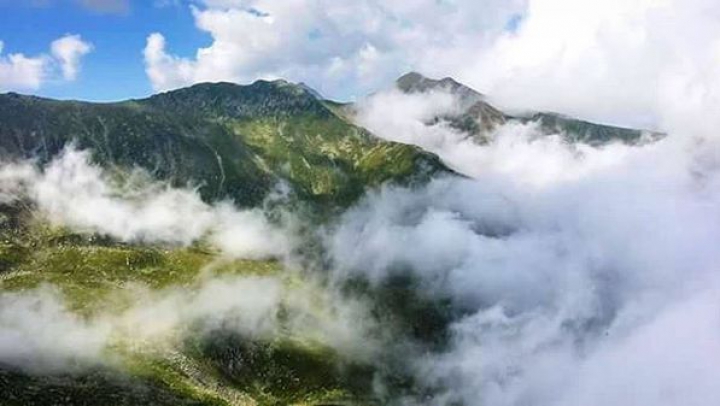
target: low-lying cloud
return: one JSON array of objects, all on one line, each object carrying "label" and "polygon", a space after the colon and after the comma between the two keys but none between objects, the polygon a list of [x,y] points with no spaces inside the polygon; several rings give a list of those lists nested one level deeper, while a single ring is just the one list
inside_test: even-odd
[{"label": "low-lying cloud", "polygon": [[41,375],[81,371],[92,366],[122,366],[122,356],[114,348],[126,348],[149,352],[156,349],[181,349],[183,338],[200,337],[220,331],[236,333],[248,340],[269,341],[287,339],[299,340],[340,351],[346,359],[368,359],[376,349],[375,344],[366,334],[370,320],[360,303],[342,300],[313,283],[290,283],[281,276],[256,276],[210,275],[196,286],[184,287],[176,286],[154,291],[140,285],[128,287],[109,294],[107,300],[127,301],[127,307],[100,307],[87,315],[79,315],[68,308],[65,296],[56,288],[48,285],[21,292],[0,292],[0,365],[8,365]]},{"label": "low-lying cloud", "polygon": [[103,323],[90,323],[68,310],[57,290],[47,287],[43,287],[29,294],[25,293],[0,293],[0,364],[22,367],[31,372],[42,373],[67,372],[98,363],[108,342],[110,331],[109,326]]},{"label": "low-lying cloud", "polygon": [[[154,289],[131,281],[108,294],[107,301],[114,305],[91,310],[89,315],[80,315],[71,310],[59,288],[50,285],[20,292],[0,292],[0,363],[40,374],[74,371],[94,365],[114,365],[118,358],[111,348],[118,345],[142,349],[180,345],[183,337],[222,330],[235,332],[251,340],[294,339],[324,345],[343,353],[346,358],[366,358],[373,355],[378,345],[367,334],[370,319],[361,303],[344,299],[308,275],[302,277],[291,270],[272,276],[216,275],[212,264],[206,269],[197,269],[198,284]],[[96,233],[134,244],[164,244],[184,246],[201,241],[220,250],[220,262],[235,258],[256,259],[277,258],[291,260],[290,255],[294,245],[293,228],[286,224],[291,216],[283,216],[282,224],[271,222],[262,209],[239,210],[229,202],[206,204],[194,190],[174,188],[149,178],[143,171],[116,174],[91,163],[90,152],[69,148],[41,169],[31,162],[0,164],[0,203],[11,204],[29,199],[40,216],[56,225],[80,232]]]},{"label": "low-lying cloud", "polygon": [[540,130],[538,123],[512,121],[487,134],[489,141],[486,145],[480,145],[466,133],[452,127],[445,120],[429,125],[434,118],[462,113],[462,103],[446,91],[440,90],[423,93],[408,94],[396,89],[391,89],[374,94],[359,103],[357,118],[359,123],[377,135],[388,140],[417,145],[442,157],[444,161],[454,169],[468,176],[481,177],[490,174],[508,176],[515,182],[521,182],[531,187],[558,181],[574,179],[594,171],[614,165],[634,149],[619,142],[606,145],[602,148],[594,148],[585,144],[568,144],[562,134],[547,134]]},{"label": "low-lying cloud", "polygon": [[40,172],[31,163],[7,164],[0,167],[0,200],[6,201],[25,196],[31,199],[51,222],[78,230],[102,234],[127,242],[141,242],[186,245],[205,239],[230,256],[254,259],[284,256],[293,247],[290,232],[270,223],[261,209],[238,210],[229,202],[222,202],[212,205],[204,202],[195,190],[172,188],[165,184],[150,180],[141,172],[135,172],[124,180],[116,179],[97,165],[91,164],[90,153],[69,148]]},{"label": "low-lying cloud", "polygon": [[427,117],[453,108],[444,95],[431,96],[426,107],[419,98],[392,93],[366,103],[359,116],[362,122],[381,136],[422,146],[439,154],[444,161],[472,178],[440,178],[421,188],[387,187],[369,194],[359,205],[345,213],[326,240],[338,278],[365,276],[378,283],[399,271],[409,270],[421,280],[420,287],[429,296],[450,297],[459,314],[449,326],[452,338],[448,348],[409,362],[419,380],[436,392],[434,398],[421,404],[512,405],[704,405],[719,401],[720,391],[712,381],[720,372],[717,356],[720,339],[720,255],[715,246],[720,239],[720,163],[717,139],[683,134],[641,146],[614,144],[602,147],[566,143],[559,135],[543,135],[532,125],[508,124],[491,135],[488,145],[480,145],[442,124],[427,126]]}]

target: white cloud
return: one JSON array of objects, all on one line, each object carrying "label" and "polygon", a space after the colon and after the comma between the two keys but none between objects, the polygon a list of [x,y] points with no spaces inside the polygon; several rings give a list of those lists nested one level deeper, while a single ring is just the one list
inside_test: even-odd
[{"label": "white cloud", "polygon": [[46,78],[46,73],[48,62],[48,58],[42,55],[35,57],[28,57],[19,53],[15,53],[3,56],[4,43],[0,41],[0,90],[13,89],[35,89],[39,88]]},{"label": "white cloud", "polygon": [[[421,404],[564,405],[700,405],[718,402],[720,393],[711,378],[720,374],[715,354],[720,337],[719,256],[714,244],[720,237],[720,139],[710,131],[715,117],[676,127],[683,136],[672,134],[657,142],[639,146],[612,145],[601,147],[567,144],[561,137],[542,135],[534,125],[507,124],[491,135],[489,143],[480,146],[443,124],[426,126],[427,118],[455,110],[457,103],[445,93],[409,96],[392,91],[378,94],[360,104],[359,120],[382,137],[425,147],[471,178],[437,178],[424,188],[386,188],[373,193],[346,214],[326,240],[338,278],[361,275],[380,282],[399,269],[413,272],[420,280],[420,291],[431,297],[450,298],[462,315],[453,320],[448,349],[410,359],[419,380],[435,390],[436,397]],[[691,101],[692,110],[709,111],[715,107],[701,94]],[[677,107],[670,105],[667,117],[679,117]]]},{"label": "white cloud", "polygon": [[69,370],[97,363],[100,358],[109,338],[109,326],[104,323],[91,323],[67,310],[58,291],[46,286],[29,293],[10,293],[4,292],[0,294],[0,362],[25,368],[33,372],[50,373]]},{"label": "white cloud", "polygon": [[376,93],[358,103],[357,122],[383,139],[417,145],[428,151],[438,154],[446,163],[459,172],[469,176],[480,176],[491,173],[511,177],[514,182],[522,182],[526,187],[539,186],[564,180],[572,180],[604,167],[608,167],[618,162],[634,148],[620,143],[607,145],[602,148],[593,148],[584,144],[568,145],[560,134],[542,134],[535,123],[510,122],[487,136],[491,139],[487,145],[478,145],[472,137],[442,122],[431,125],[427,124],[432,118],[459,112],[461,102],[445,91],[409,94],[394,89]]},{"label": "white cloud", "polygon": [[59,63],[64,80],[72,81],[76,79],[79,71],[81,58],[92,51],[92,45],[83,41],[79,35],[67,35],[51,43],[51,53]]},{"label": "white cloud", "polygon": [[68,34],[52,42],[50,51],[50,55],[46,54],[41,54],[33,57],[29,57],[21,53],[13,53],[6,56],[1,55],[5,44],[0,40],[0,91],[9,90],[37,90],[46,83],[59,77],[66,81],[71,81],[75,80],[79,71],[82,57],[92,51],[92,45],[82,40],[81,36]]},{"label": "white cloud", "polygon": [[452,75],[493,96],[500,104],[513,108],[547,109],[612,123],[673,129],[698,117],[692,103],[699,98],[709,99],[703,105],[717,104],[720,85],[716,73],[720,64],[720,7],[712,0],[602,0],[436,1],[427,0],[376,2],[370,1],[348,2],[299,0],[280,2],[267,0],[245,1],[205,0],[192,9],[198,29],[213,36],[212,45],[199,49],[193,57],[175,57],[156,34],[148,38],[146,65],[152,84],[159,91],[202,81],[226,81],[247,82],[259,78],[285,77],[310,84],[328,96],[343,98],[363,95],[386,85],[402,72],[413,69],[435,76]]},{"label": "white cloud", "polygon": [[165,49],[166,43],[164,36],[158,33],[153,33],[148,37],[146,46],[144,50],[144,55],[146,66],[146,72],[156,90],[165,90],[196,82],[193,78],[195,66],[191,61],[175,57],[166,53]]},{"label": "white cloud", "polygon": [[[193,288],[174,287],[158,291],[150,291],[139,286],[115,293],[132,296],[133,301],[130,307],[121,311],[105,310],[81,317],[69,310],[61,293],[54,287],[46,286],[21,292],[0,292],[0,362],[23,368],[31,372],[46,374],[72,371],[101,363],[111,364],[115,361],[110,345],[118,343],[130,343],[133,348],[149,344],[168,344],[175,338],[221,328],[259,339],[268,339],[276,335],[279,324],[277,316],[284,294],[283,281],[273,277],[228,277],[212,277]],[[308,309],[294,309],[301,312]]]},{"label": "white cloud", "polygon": [[206,0],[192,8],[197,28],[212,35],[214,43],[198,50],[193,58],[180,58],[168,53],[159,34],[150,35],[145,53],[148,73],[155,90],[164,90],[202,81],[229,81],[246,82],[259,78],[286,77],[292,80],[304,81],[331,95],[361,94],[382,84],[412,66],[421,55],[418,51],[429,52],[435,49],[458,45],[454,32],[470,31],[480,40],[501,30],[519,1],[491,1],[480,4],[465,0],[455,3],[426,0],[378,2],[347,2],[297,0],[278,2],[266,0],[254,1],[220,1]]},{"label": "white cloud", "polygon": [[32,373],[47,374],[73,372],[97,365],[117,366],[120,358],[126,354],[113,351],[118,347],[142,350],[161,347],[168,348],[189,336],[197,337],[220,330],[235,332],[249,339],[263,341],[291,338],[303,342],[311,342],[341,351],[345,359],[368,359],[377,348],[377,341],[367,337],[368,317],[359,304],[331,295],[329,291],[311,281],[289,283],[279,276],[259,276],[215,275],[208,269],[195,286],[174,286],[158,290],[151,290],[139,284],[130,284],[113,293],[123,301],[129,300],[129,307],[114,309],[107,307],[81,317],[69,309],[58,288],[47,286],[16,292],[0,292],[0,363],[21,368]]},{"label": "white cloud", "polygon": [[0,201],[10,201],[19,197],[29,198],[37,204],[41,212],[53,223],[71,227],[78,230],[108,235],[123,241],[188,245],[205,238],[228,256],[256,259],[286,256],[292,248],[291,232],[269,222],[261,209],[238,210],[230,202],[219,202],[213,205],[206,204],[194,190],[172,188],[164,184],[148,180],[144,172],[138,171],[123,182],[115,181],[99,167],[90,163],[89,153],[68,148],[40,172],[27,163],[0,165]]},{"label": "white cloud", "polygon": [[[718,210],[720,206],[720,183],[716,166],[699,163],[714,143],[695,150],[666,139],[657,145],[637,148],[612,165],[585,172],[580,177],[543,183],[540,187],[526,188],[521,175],[490,170],[476,179],[438,179],[423,189],[385,189],[346,214],[329,243],[339,275],[366,275],[379,282],[395,269],[410,269],[421,278],[422,292],[451,298],[467,315],[455,321],[449,350],[416,359],[417,376],[429,386],[444,388],[434,404],[552,405],[559,404],[677,405],[714,403],[720,396],[710,377],[720,374],[713,354],[720,336],[717,265],[720,260],[713,243],[720,237]],[[656,397],[661,387],[671,388],[674,396]]]},{"label": "white cloud", "polygon": [[706,107],[716,102],[718,88],[717,71],[718,65],[717,50],[720,43],[720,9],[715,2],[704,0],[681,1],[621,0],[599,1],[531,0],[517,31],[504,33],[490,46],[454,70],[460,77],[485,90],[505,104],[517,106],[555,110],[602,120],[639,125],[656,124],[667,130],[675,130],[677,120],[690,113],[694,119],[705,113],[683,111],[684,103],[693,86],[703,87]]}]

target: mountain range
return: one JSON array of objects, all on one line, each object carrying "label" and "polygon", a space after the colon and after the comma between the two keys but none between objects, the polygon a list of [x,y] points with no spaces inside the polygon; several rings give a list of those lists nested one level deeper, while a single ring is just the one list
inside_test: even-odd
[{"label": "mountain range", "polygon": [[244,86],[227,83],[204,84],[156,95],[146,99],[104,104],[53,100],[15,94],[0,95],[0,155],[6,159],[33,158],[45,163],[69,145],[93,151],[95,160],[104,166],[126,168],[137,166],[177,186],[197,186],[204,199],[213,200],[229,197],[242,206],[256,206],[279,180],[286,181],[303,198],[318,202],[347,203],[359,197],[367,185],[378,185],[388,179],[403,181],[412,177],[446,169],[437,158],[414,147],[380,140],[333,111],[329,102],[319,99],[304,87],[279,80],[274,82],[260,81]]},{"label": "mountain range", "polygon": [[[140,99],[111,103],[62,101],[11,93],[0,95],[0,159],[6,162],[31,159],[41,168],[70,147],[91,151],[93,162],[112,173],[124,174],[137,167],[171,186],[195,188],[205,202],[232,200],[237,207],[258,208],[279,183],[287,185],[294,200],[327,217],[353,204],[368,190],[389,182],[404,185],[422,184],[435,175],[457,176],[435,155],[414,146],[380,139],[354,121],[355,105],[326,100],[304,84],[260,80],[248,85],[205,83]],[[178,405],[299,404],[332,405],[377,404],[382,402],[369,397],[378,374],[389,379],[402,394],[412,392],[412,382],[388,362],[380,367],[348,360],[322,343],[286,335],[271,341],[237,336],[221,329],[217,334],[194,336],[160,349],[117,345],[112,349],[122,368],[102,365],[83,373],[37,374],[0,364],[0,405]],[[115,303],[110,299],[138,284],[152,291],[180,286],[191,290],[206,280],[209,271],[219,275],[273,275],[296,287],[309,283],[289,278],[283,264],[275,260],[222,260],[202,243],[181,247],[169,245],[120,242],[109,237],[50,225],[26,201],[0,202],[0,292],[24,292],[51,284],[66,296],[71,310],[86,318]],[[595,124],[553,113],[509,114],[493,106],[484,95],[452,79],[433,80],[414,72],[400,77],[394,87],[402,93],[421,96],[440,91],[451,94],[460,106],[455,113],[435,117],[425,125],[447,124],[481,145],[492,141],[492,132],[508,122],[535,123],[544,134],[561,134],[566,141],[602,145],[610,142],[641,143],[662,135],[645,131]],[[374,312],[405,328],[418,345],[439,346],[443,343],[445,307],[413,295],[410,281],[400,280],[374,289],[357,280],[347,289],[372,298]],[[306,245],[312,248],[314,236],[308,234]]]},{"label": "mountain range", "polygon": [[[176,186],[196,186],[205,200],[230,198],[243,207],[257,205],[279,181],[287,182],[302,199],[330,204],[346,205],[357,199],[368,186],[373,187],[386,181],[405,182],[426,178],[435,172],[448,170],[438,158],[413,146],[381,140],[352,121],[351,106],[326,100],[303,84],[293,84],[283,80],[260,81],[245,86],[228,83],[204,83],[142,99],[111,103],[95,103],[53,100],[11,93],[0,95],[0,157],[7,159],[33,158],[45,163],[70,144],[93,151],[95,160],[104,166],[124,168],[139,167]],[[416,73],[408,73],[397,80],[396,87],[408,94],[447,91],[460,101],[460,113],[437,118],[466,133],[480,143],[487,142],[489,132],[510,121],[535,122],[548,134],[561,133],[570,141],[596,145],[614,141],[634,143],[654,134],[644,131],[596,124],[551,113],[531,113],[521,116],[504,113],[487,102],[484,95],[450,78],[433,80]]]}]

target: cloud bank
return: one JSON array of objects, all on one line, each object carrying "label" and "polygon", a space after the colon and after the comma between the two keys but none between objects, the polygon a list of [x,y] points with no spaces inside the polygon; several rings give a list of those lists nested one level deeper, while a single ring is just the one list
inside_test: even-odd
[{"label": "cloud bank", "polygon": [[0,363],[24,368],[29,371],[40,374],[72,371],[91,365],[96,365],[101,358],[110,334],[109,326],[103,323],[91,323],[74,314],[67,309],[57,291],[47,286],[29,294],[4,292],[0,294]]},{"label": "cloud bank", "polygon": [[[180,348],[183,338],[208,334],[221,330],[235,332],[250,340],[268,341],[290,339],[341,351],[345,359],[367,360],[376,353],[379,343],[366,334],[372,321],[362,303],[342,298],[309,275],[301,276],[291,272],[269,276],[215,275],[212,264],[206,269],[197,269],[199,281],[191,286],[173,286],[155,290],[130,282],[109,295],[106,300],[119,305],[99,308],[81,316],[69,309],[65,298],[57,288],[50,285],[20,292],[0,292],[0,363],[41,375],[72,372],[99,365],[122,368],[122,358],[112,349],[118,346],[147,351],[155,349]],[[42,216],[53,223],[76,231],[97,233],[132,243],[187,245],[203,241],[220,251],[219,261],[229,258],[263,259],[278,258],[289,260],[294,245],[293,228],[269,221],[262,209],[238,210],[229,201],[211,205],[203,202],[194,190],[173,188],[153,180],[139,170],[129,174],[112,174],[91,163],[90,153],[69,147],[40,170],[32,161],[0,164],[0,203],[9,204],[28,199]]]},{"label": "cloud bank", "polygon": [[[411,96],[387,91],[360,105],[359,120],[382,137],[425,147],[471,178],[440,178],[421,188],[387,187],[369,194],[359,205],[345,213],[326,241],[338,279],[363,276],[378,284],[399,272],[410,272],[420,280],[419,290],[429,297],[450,298],[458,313],[450,324],[451,341],[446,349],[416,357],[409,365],[418,379],[435,394],[430,400],[407,399],[410,404],[523,405],[676,405],[716,403],[720,393],[712,381],[720,372],[715,354],[720,340],[720,256],[714,246],[720,238],[720,172],[719,139],[704,131],[709,122],[694,123],[660,141],[642,146],[613,145],[598,147],[564,142],[562,136],[540,134],[534,125],[507,124],[491,135],[487,145],[479,145],[444,124],[427,125],[427,118],[455,109],[456,102],[446,94]],[[708,114],[714,105],[701,104],[695,114]],[[666,112],[671,120],[678,110]]]}]

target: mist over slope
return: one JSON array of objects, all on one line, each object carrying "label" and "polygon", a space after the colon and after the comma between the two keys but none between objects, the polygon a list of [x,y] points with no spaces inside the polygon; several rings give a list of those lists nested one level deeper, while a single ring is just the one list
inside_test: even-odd
[{"label": "mist over slope", "polygon": [[652,143],[629,144],[620,139],[598,145],[572,142],[563,133],[548,136],[542,122],[510,122],[497,126],[481,144],[451,122],[433,119],[457,110],[464,97],[450,87],[434,93],[390,91],[373,95],[357,109],[358,121],[383,138],[419,145],[438,154],[448,165],[471,179],[437,178],[419,190],[389,187],[369,194],[361,203],[346,213],[327,241],[339,278],[363,275],[377,284],[400,275],[411,275],[424,296],[452,303],[455,312],[448,325],[450,340],[444,349],[410,362],[420,380],[437,393],[432,400],[415,401],[420,404],[561,405],[705,405],[720,400],[720,393],[713,381],[718,372],[720,334],[719,255],[713,247],[719,238],[720,189],[718,139],[704,132],[675,133]]},{"label": "mist over slope", "polygon": [[[477,143],[487,143],[494,132],[503,125],[510,123],[528,124],[533,122],[537,129],[537,135],[559,135],[569,142],[577,142],[597,146],[613,142],[621,142],[630,144],[644,142],[659,138],[663,135],[656,132],[592,123],[557,113],[533,111],[510,112],[504,111],[494,106],[487,96],[449,77],[438,80],[426,77],[416,72],[410,72],[397,79],[394,87],[370,96],[364,101],[364,105],[376,103],[388,107],[396,104],[380,99],[385,98],[405,99],[406,104],[433,104],[434,112],[424,111],[429,116],[423,117],[424,122],[430,126],[441,124],[454,129],[470,137]],[[367,106],[360,109],[367,110]],[[406,97],[412,95],[417,97]]]},{"label": "mist over slope", "polygon": [[[120,397],[129,404],[706,405],[720,398],[714,378],[720,374],[720,256],[713,245],[720,240],[720,169],[717,140],[704,133],[669,134],[665,136],[562,119],[558,128],[540,119],[509,116],[488,104],[484,96],[452,80],[436,81],[412,75],[400,79],[400,89],[379,92],[349,107],[317,99],[307,90],[282,82],[253,84],[271,93],[280,91],[286,99],[232,85],[199,85],[120,106],[58,104],[37,100],[49,123],[59,116],[77,124],[77,114],[54,116],[53,107],[88,113],[87,120],[103,122],[100,110],[138,111],[143,120],[198,116],[177,140],[211,143],[229,136],[251,155],[218,148],[220,166],[228,157],[260,169],[265,192],[248,200],[233,195],[207,195],[207,187],[185,187],[185,172],[163,173],[159,158],[185,163],[189,152],[150,145],[158,133],[176,139],[173,131],[134,133],[150,129],[145,122],[117,120],[118,125],[134,125],[103,135],[134,134],[150,144],[139,155],[124,155],[130,149],[102,150],[116,141],[95,143],[103,133],[74,126],[82,135],[61,134],[45,126],[35,150],[11,147],[39,133],[21,131],[18,117],[2,132],[7,155],[0,168],[3,244],[0,253],[0,392],[18,392],[13,398],[40,404],[58,402],[35,388],[58,387],[67,404],[101,404],[103,396]],[[116,393],[127,384],[148,394],[134,399]],[[77,392],[86,380],[96,383],[95,397]],[[192,130],[223,129],[213,141]],[[57,140],[55,152],[43,149],[43,141]]]}]

